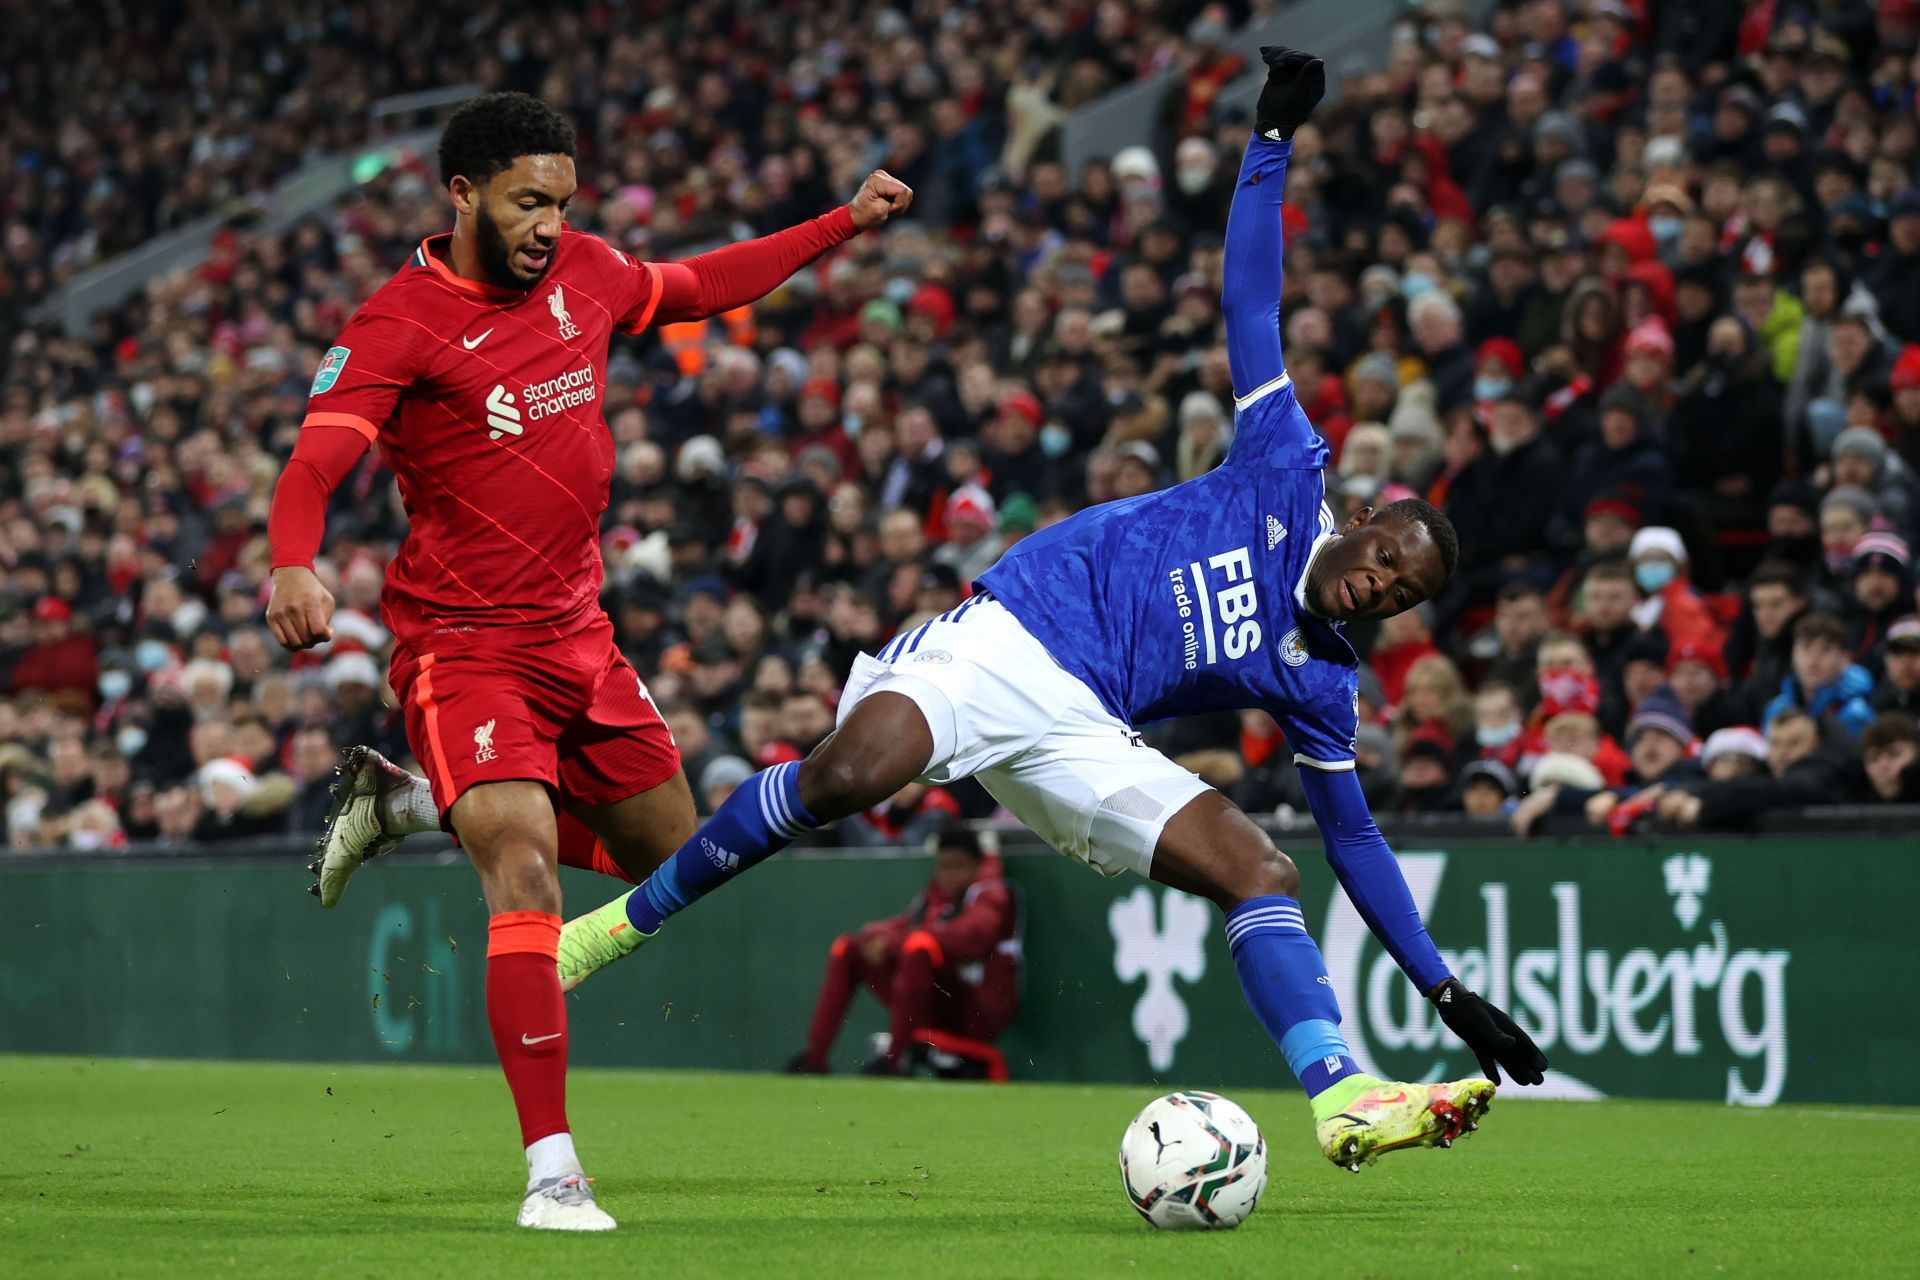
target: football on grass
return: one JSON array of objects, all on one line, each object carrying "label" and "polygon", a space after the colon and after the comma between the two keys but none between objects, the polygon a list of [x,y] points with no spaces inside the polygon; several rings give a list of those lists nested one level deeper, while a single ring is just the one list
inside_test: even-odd
[{"label": "football on grass", "polygon": [[1222,1096],[1202,1091],[1183,1091],[1157,1098],[1136,1116],[1123,1135],[1119,1155],[1124,1190],[1132,1206],[1152,1225],[1161,1229],[1222,1229],[1236,1227],[1252,1213],[1265,1186],[1267,1167],[1264,1139],[1252,1118],[1240,1107]]}]

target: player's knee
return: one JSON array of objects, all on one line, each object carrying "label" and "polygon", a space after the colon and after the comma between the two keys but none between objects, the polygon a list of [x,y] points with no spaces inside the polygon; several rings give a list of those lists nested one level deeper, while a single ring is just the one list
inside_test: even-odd
[{"label": "player's knee", "polygon": [[944,963],[943,949],[932,933],[924,929],[915,931],[907,936],[901,947],[901,959],[903,964],[919,964],[929,968],[941,967]]},{"label": "player's knee", "polygon": [[557,876],[545,852],[536,841],[507,838],[498,842],[490,852],[483,873],[484,888],[489,905],[496,911],[537,911],[559,913],[561,906],[561,897]]},{"label": "player's knee", "polygon": [[1280,851],[1264,836],[1256,843],[1250,843],[1243,856],[1235,860],[1230,883],[1224,886],[1233,902],[1242,902],[1252,898],[1271,896],[1296,897],[1300,886],[1300,879],[1297,867],[1290,857]]},{"label": "player's knee", "polygon": [[850,816],[884,800],[898,788],[881,788],[876,785],[870,764],[849,751],[836,750],[830,742],[802,763],[798,781],[802,802],[814,818],[823,823]]}]

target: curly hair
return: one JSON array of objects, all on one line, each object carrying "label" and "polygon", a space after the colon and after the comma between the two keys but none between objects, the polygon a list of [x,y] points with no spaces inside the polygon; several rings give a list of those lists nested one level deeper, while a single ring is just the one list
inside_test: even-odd
[{"label": "curly hair", "polygon": [[1422,499],[1408,498],[1392,502],[1381,508],[1376,518],[1393,518],[1424,529],[1440,553],[1443,571],[1443,581],[1451,578],[1459,558],[1459,537],[1452,522],[1442,511]]},{"label": "curly hair", "polygon": [[496,92],[479,97],[462,105],[451,117],[440,139],[438,154],[441,182],[445,186],[456,174],[480,185],[510,166],[521,156],[555,154],[573,157],[576,153],[575,130],[563,114],[547,103],[521,92]]}]

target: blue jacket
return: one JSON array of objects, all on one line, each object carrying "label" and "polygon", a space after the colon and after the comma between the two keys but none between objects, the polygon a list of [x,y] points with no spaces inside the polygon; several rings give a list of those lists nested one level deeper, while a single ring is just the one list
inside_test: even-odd
[{"label": "blue jacket", "polygon": [[1809,697],[1804,694],[1797,677],[1790,674],[1783,680],[1780,693],[1766,705],[1762,723],[1768,723],[1782,710],[1797,707],[1820,721],[1837,723],[1856,742],[1865,728],[1876,716],[1868,698],[1874,683],[1872,675],[1860,664],[1851,664],[1835,682],[1816,690]]}]

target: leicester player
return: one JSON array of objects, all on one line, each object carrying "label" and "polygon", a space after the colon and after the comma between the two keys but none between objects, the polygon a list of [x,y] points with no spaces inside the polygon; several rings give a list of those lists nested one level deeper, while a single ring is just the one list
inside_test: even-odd
[{"label": "leicester player", "polygon": [[539,1229],[604,1230],[616,1225],[595,1203],[572,1144],[565,1108],[566,1012],[554,962],[561,926],[557,860],[639,880],[691,834],[696,813],[671,737],[639,677],[618,651],[600,602],[599,520],[608,502],[614,447],[601,410],[610,335],[714,315],[759,299],[831,247],[907,208],[912,192],[885,173],[873,173],[850,205],[780,233],[673,264],[639,262],[563,221],[576,189],[574,130],[557,111],[521,93],[478,98],[455,113],[440,140],[439,166],[456,214],[452,233],[432,237],[353,316],[322,361],[294,452],[277,485],[269,523],[274,569],[268,624],[292,650],[331,640],[333,600],[312,571],[330,493],[374,444],[396,476],[411,525],[387,574],[381,612],[395,639],[389,680],[405,707],[408,741],[429,775],[424,782],[356,747],[337,786],[315,890],[332,906],[356,867],[414,830],[452,830],[478,869],[490,915],[486,991],[489,1024],[518,1112],[530,1173],[518,1223]]},{"label": "leicester player", "polygon": [[[1110,875],[1129,869],[1218,904],[1245,997],[1310,1095],[1322,1152],[1350,1169],[1398,1147],[1448,1145],[1486,1110],[1503,1067],[1520,1083],[1539,1083],[1547,1061],[1522,1028],[1454,977],[1424,927],[1396,861],[1373,821],[1354,771],[1358,664],[1341,624],[1389,617],[1433,597],[1454,567],[1458,540],[1447,518],[1423,501],[1400,501],[1336,527],[1323,501],[1327,448],[1303,413],[1283,364],[1278,322],[1282,280],[1281,204],[1293,132],[1324,94],[1324,65],[1311,56],[1272,46],[1262,51],[1269,70],[1232,206],[1224,267],[1224,308],[1237,401],[1233,447],[1217,471],[1164,491],[1096,507],[1023,540],[982,577],[975,597],[857,662],[842,699],[838,730],[805,760],[758,773],[636,891],[568,925],[560,949],[561,978],[569,986],[652,938],[669,916],[811,829],[877,804],[917,777],[936,783],[972,776],[1055,848]],[[1245,706],[1267,708],[1286,730],[1335,874],[1369,926],[1490,1077],[1430,1085],[1385,1082],[1360,1074],[1339,1031],[1340,1015],[1318,947],[1306,930],[1296,867],[1235,805],[1139,739],[1134,724]]]}]

